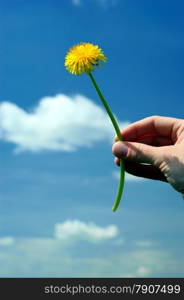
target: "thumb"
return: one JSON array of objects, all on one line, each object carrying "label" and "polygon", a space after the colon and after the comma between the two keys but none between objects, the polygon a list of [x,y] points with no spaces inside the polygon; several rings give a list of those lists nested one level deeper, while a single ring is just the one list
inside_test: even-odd
[{"label": "thumb", "polygon": [[114,155],[120,158],[126,158],[127,160],[134,161],[140,163],[149,163],[153,164],[161,162],[163,159],[163,151],[162,147],[155,147],[148,145],[140,143],[132,142],[126,142],[118,141],[114,145],[113,144],[112,151]]}]

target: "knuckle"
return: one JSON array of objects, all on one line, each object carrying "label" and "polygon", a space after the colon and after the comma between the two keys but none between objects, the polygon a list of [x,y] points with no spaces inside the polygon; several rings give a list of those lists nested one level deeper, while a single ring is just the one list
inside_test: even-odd
[{"label": "knuckle", "polygon": [[153,115],[149,117],[153,120],[158,120],[156,119],[160,118],[160,115]]}]

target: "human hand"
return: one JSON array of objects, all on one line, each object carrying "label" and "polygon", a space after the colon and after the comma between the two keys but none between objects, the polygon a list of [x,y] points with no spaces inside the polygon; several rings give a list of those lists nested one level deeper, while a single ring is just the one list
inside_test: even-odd
[{"label": "human hand", "polygon": [[158,116],[152,116],[131,124],[127,128],[122,131],[123,142],[119,141],[117,137],[115,139],[115,143],[112,148],[113,153],[116,157],[115,161],[118,166],[120,162],[120,158],[123,158],[125,163],[125,169],[127,172],[136,176],[165,181],[171,184],[174,189],[183,194],[184,194],[184,120],[174,118]]}]

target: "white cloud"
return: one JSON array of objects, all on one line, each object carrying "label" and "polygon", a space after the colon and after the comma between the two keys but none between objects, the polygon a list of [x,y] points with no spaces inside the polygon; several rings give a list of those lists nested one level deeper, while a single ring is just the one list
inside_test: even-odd
[{"label": "white cloud", "polygon": [[9,246],[14,244],[14,238],[10,237],[3,237],[1,238],[0,239],[0,246]]},{"label": "white cloud", "polygon": [[[126,172],[125,175],[125,180],[128,182],[135,182],[137,183],[145,181],[146,179],[144,178],[132,175]],[[119,179],[119,172],[117,171],[113,171],[112,174],[115,179]]]},{"label": "white cloud", "polygon": [[75,277],[148,277],[183,277],[184,260],[165,251],[151,250],[147,251],[143,250],[137,252],[133,249],[123,249],[118,247],[118,252],[115,245],[112,245],[110,241],[108,245],[97,244],[92,249],[85,244],[73,245],[64,247],[62,241],[57,239],[35,238],[29,239],[23,238],[19,238],[13,246],[7,250],[3,248],[0,249],[0,277]]},{"label": "white cloud", "polygon": [[70,242],[83,240],[94,243],[102,242],[109,239],[115,238],[118,234],[118,230],[117,226],[113,225],[110,225],[106,227],[101,227],[89,222],[89,223],[82,222],[78,220],[68,220],[63,223],[59,223],[55,225],[55,237],[65,242]]},{"label": "white cloud", "polygon": [[[143,248],[137,251],[134,243],[130,241],[127,245],[123,244],[121,247],[110,240],[108,243],[97,243],[88,245],[87,241],[94,242],[104,241],[107,239],[116,238],[118,231],[116,226],[112,225],[104,227],[98,226],[92,223],[87,223],[74,220],[55,225],[55,237],[45,238],[41,237],[37,238],[19,238],[5,237],[0,239],[3,246],[12,245],[8,249],[5,247],[0,247],[0,277],[94,277],[174,277],[183,277],[184,263],[183,257],[178,257],[167,250],[156,250]],[[78,243],[81,239],[85,239],[83,243]],[[72,240],[75,243],[67,243]]]},{"label": "white cloud", "polygon": [[[0,103],[0,139],[5,142],[9,142],[16,145],[15,152],[26,151],[36,152],[45,150],[64,151],[72,151],[76,150],[80,147],[89,147],[100,141],[112,141],[115,134],[111,123],[104,109],[96,104],[91,100],[81,95],[77,95],[70,97],[63,94],[61,94],[51,97],[45,97],[41,99],[37,106],[28,112],[13,103],[7,101]],[[120,126],[122,127],[126,126],[129,122],[119,122]]]}]

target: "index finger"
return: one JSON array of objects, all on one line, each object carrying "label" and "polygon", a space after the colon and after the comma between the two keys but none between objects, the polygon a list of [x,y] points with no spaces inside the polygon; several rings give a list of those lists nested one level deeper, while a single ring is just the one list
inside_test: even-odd
[{"label": "index finger", "polygon": [[158,116],[151,116],[131,124],[126,128],[122,131],[122,134],[123,140],[128,141],[137,141],[140,139],[146,138],[154,136],[169,137],[173,140],[177,139],[176,138],[176,131],[182,120],[174,118]]}]

